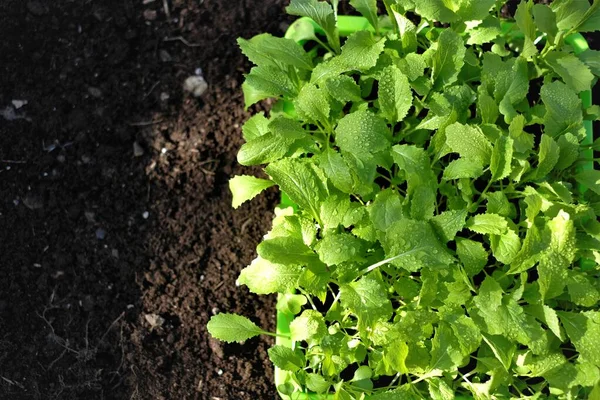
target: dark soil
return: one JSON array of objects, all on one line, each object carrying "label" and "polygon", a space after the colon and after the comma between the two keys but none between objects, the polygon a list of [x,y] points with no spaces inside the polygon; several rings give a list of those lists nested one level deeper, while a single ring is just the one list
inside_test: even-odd
[{"label": "dark soil", "polygon": [[[167,17],[162,1],[122,0],[4,0],[0,2],[0,113],[16,99],[29,102],[14,112],[23,119],[8,121],[0,116],[0,348],[0,399],[272,399],[276,396],[266,352],[270,339],[252,339],[244,345],[223,345],[208,338],[205,326],[212,313],[223,311],[242,313],[266,329],[274,329],[274,298],[252,295],[234,284],[240,269],[253,259],[256,244],[269,227],[277,195],[273,191],[234,211],[226,181],[235,173],[259,173],[238,167],[234,157],[241,143],[240,125],[250,115],[244,111],[240,85],[249,66],[235,46],[237,36],[249,37],[262,31],[281,35],[285,29],[284,0],[169,0]],[[198,100],[182,92],[182,83],[201,67],[210,89]]]},{"label": "dark soil", "polygon": [[[27,118],[9,122],[0,116],[0,383],[0,399],[264,399],[276,397],[266,350],[272,341],[258,338],[241,345],[224,346],[208,339],[205,326],[211,315],[220,310],[245,314],[267,329],[274,329],[273,297],[256,297],[234,284],[240,269],[251,261],[258,241],[269,227],[276,196],[273,191],[236,211],[231,208],[228,177],[241,171],[234,157],[241,143],[240,126],[249,114],[244,112],[240,84],[249,67],[234,44],[238,36],[248,37],[264,31],[282,35],[283,1],[172,0],[167,19],[162,0],[143,5],[141,0],[89,1],[3,0],[0,4],[0,111],[16,99],[29,101],[15,113]],[[200,67],[210,87],[200,100],[183,93],[181,84]],[[134,156],[134,141],[145,154]]]}]

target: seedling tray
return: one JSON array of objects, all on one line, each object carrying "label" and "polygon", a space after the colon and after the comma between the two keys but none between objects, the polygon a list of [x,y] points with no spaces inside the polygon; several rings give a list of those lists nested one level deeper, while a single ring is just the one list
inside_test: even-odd
[{"label": "seedling tray", "polygon": [[[339,16],[337,21],[339,30],[341,36],[348,36],[355,32],[365,30],[375,31],[366,18],[357,16]],[[278,311],[276,327],[278,333],[275,344],[294,348],[294,343],[290,338],[290,324],[295,316]],[[325,400],[333,399],[334,394],[319,394],[308,392],[296,392],[291,397],[280,392],[281,398],[285,400]],[[579,54],[589,49],[588,43],[581,34],[575,33],[564,39],[574,50],[575,54]],[[309,18],[304,17],[297,20],[288,28],[285,37],[296,40],[299,24],[311,23],[315,27],[315,32],[323,34],[321,28]],[[275,367],[275,384],[277,388],[286,382],[293,383],[290,378],[291,373]],[[587,134],[582,144],[591,145],[594,139],[593,122],[585,120],[584,124]],[[592,106],[592,96],[591,91],[585,91],[580,94],[584,109]],[[281,199],[281,207],[297,207],[284,192]],[[510,32],[514,24],[510,22],[504,22],[502,26],[504,32],[510,36]],[[282,103],[280,110],[287,113],[293,113],[293,107]],[[581,151],[586,158],[593,159],[593,149]],[[585,259],[580,261],[583,269],[592,268],[596,263],[588,264]],[[583,169],[593,169],[593,160],[581,167]],[[578,191],[583,192],[588,189],[579,185]],[[469,399],[469,397],[457,396],[458,400]],[[512,39],[519,39],[515,34]],[[298,387],[298,391],[303,389]]]}]

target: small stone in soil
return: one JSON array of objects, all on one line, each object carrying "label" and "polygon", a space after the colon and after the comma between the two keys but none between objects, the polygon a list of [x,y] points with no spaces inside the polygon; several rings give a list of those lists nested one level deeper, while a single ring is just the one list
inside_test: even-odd
[{"label": "small stone in soil", "polygon": [[11,101],[15,109],[17,110],[23,107],[23,106],[28,104],[28,101],[26,100],[13,100]]},{"label": "small stone in soil", "polygon": [[146,211],[142,213],[142,217],[145,219],[148,219],[149,217],[149,213],[150,212]]},{"label": "small stone in soil", "polygon": [[153,328],[162,326],[165,321],[162,317],[156,314],[147,314],[144,316],[146,320],[150,325]]},{"label": "small stone in soil", "polygon": [[189,76],[185,81],[183,87],[184,91],[190,92],[194,97],[199,97],[208,89],[208,85],[203,76]]},{"label": "small stone in soil", "polygon": [[103,240],[106,236],[106,232],[102,228],[98,228],[96,231],[96,238],[100,240]]},{"label": "small stone in soil", "polygon": [[23,200],[24,205],[30,209],[33,210],[39,209],[43,208],[44,202],[43,204],[43,200],[40,196],[33,193],[28,193]]},{"label": "small stone in soil", "polygon": [[157,16],[157,12],[154,10],[147,9],[149,10],[145,10],[143,13],[144,18],[148,21],[152,21],[156,20]]},{"label": "small stone in soil", "polygon": [[172,57],[166,50],[162,49],[159,52],[159,57],[162,62],[170,62],[172,61]]},{"label": "small stone in soil", "polygon": [[97,98],[103,97],[102,96],[102,91],[99,89],[95,87],[90,87],[88,88],[88,92],[92,97]]},{"label": "small stone in soil", "polygon": [[160,96],[160,100],[164,102],[167,101],[170,97],[170,95],[169,94],[165,92],[161,92]]},{"label": "small stone in soil", "polygon": [[133,144],[133,148],[134,156],[136,157],[140,157],[144,155],[144,150],[142,146],[137,142],[134,142]]}]

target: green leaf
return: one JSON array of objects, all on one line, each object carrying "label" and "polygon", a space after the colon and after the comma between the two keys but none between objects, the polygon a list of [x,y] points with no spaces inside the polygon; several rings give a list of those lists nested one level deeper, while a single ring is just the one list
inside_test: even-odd
[{"label": "green leaf", "polygon": [[353,7],[363,15],[376,30],[378,30],[379,23],[377,12],[378,14],[377,5],[377,0],[350,0],[350,5]]},{"label": "green leaf", "polygon": [[453,389],[444,380],[437,378],[433,378],[428,381],[428,386],[429,394],[432,400],[455,400],[455,393]]},{"label": "green leaf", "polygon": [[503,217],[499,215],[485,213],[487,214],[479,214],[472,217],[467,221],[467,228],[477,233],[483,234],[502,235],[506,233],[508,229],[508,225],[507,220]]},{"label": "green leaf", "polygon": [[535,4],[532,9],[533,14],[535,23],[539,30],[549,35],[552,40],[558,33],[557,23],[556,20],[556,16],[550,7],[544,4]]},{"label": "green leaf", "polygon": [[578,56],[581,61],[589,68],[594,75],[600,76],[600,51],[588,49],[580,54]]},{"label": "green leaf", "polygon": [[324,1],[310,0],[291,0],[290,5],[286,8],[286,12],[291,15],[302,16],[308,17],[314,20],[325,32],[329,43],[332,47],[334,51],[339,51],[340,45],[339,33],[338,30],[334,10],[331,5]]},{"label": "green leaf", "polygon": [[579,141],[574,135],[570,133],[566,133],[558,138],[557,143],[560,149],[559,159],[554,169],[561,171],[568,168],[576,162],[579,157],[580,151]]},{"label": "green leaf", "polygon": [[316,157],[318,161],[319,165],[336,188],[345,193],[354,193],[354,182],[350,167],[346,162],[340,153],[330,148],[328,148]]},{"label": "green leaf", "polygon": [[358,31],[348,37],[342,49],[340,56],[334,57],[327,62],[324,62],[315,67],[311,76],[311,82],[315,83],[322,82],[346,72],[355,71],[366,71],[372,68],[376,65],[380,55],[384,50],[386,38],[376,39],[371,32],[365,31]]},{"label": "green leaf", "polygon": [[385,231],[396,222],[403,218],[403,208],[402,204],[403,198],[396,192],[391,189],[387,189],[378,193],[373,203],[369,205],[368,209],[371,221],[376,229],[380,231]]},{"label": "green leaf", "polygon": [[257,250],[259,256],[271,262],[289,265],[310,265],[316,261],[317,261],[318,256],[299,238],[283,236],[265,240],[258,245]]},{"label": "green leaf", "polygon": [[492,235],[490,238],[490,243],[493,254],[496,259],[503,264],[510,264],[516,257],[521,248],[521,241],[518,235],[514,230],[509,228],[503,235]]},{"label": "green leaf", "polygon": [[358,102],[362,101],[360,86],[356,83],[352,77],[345,75],[341,75],[326,81],[325,88],[331,97],[343,103],[350,102]]},{"label": "green leaf", "polygon": [[518,6],[515,15],[515,20],[519,29],[524,35],[524,46],[521,52],[521,56],[525,58],[529,58],[537,53],[537,49],[534,44],[534,41],[536,37],[536,27],[534,23],[532,12],[533,2],[529,1],[522,1]]},{"label": "green leaf", "polygon": [[329,100],[326,91],[323,89],[318,88],[312,84],[308,84],[303,86],[298,96],[294,101],[295,110],[300,118],[305,121],[309,121],[314,123],[318,123],[327,128],[330,126],[329,120],[330,108]]},{"label": "green leaf", "polygon": [[327,393],[330,389],[331,383],[327,381],[324,377],[318,374],[312,373],[308,373],[306,376],[306,385],[308,389],[314,392],[319,394],[323,393]]},{"label": "green leaf", "polygon": [[563,342],[565,341],[565,336],[560,324],[559,320],[558,315],[555,310],[544,304],[540,305],[531,305],[526,308],[526,312],[534,316],[539,320],[547,325],[554,335]]},{"label": "green leaf", "polygon": [[483,124],[489,123],[491,124],[495,124],[498,118],[499,114],[499,109],[497,104],[493,97],[492,97],[486,93],[481,93],[478,98],[477,109],[478,116],[481,118]]},{"label": "green leaf", "polygon": [[490,348],[495,356],[505,369],[507,371],[509,371],[514,356],[516,351],[516,344],[512,342],[501,336],[493,335],[486,335],[482,335],[483,339]]},{"label": "green leaf", "polygon": [[487,265],[488,257],[488,253],[480,242],[458,237],[456,240],[457,254],[466,271],[469,276],[473,276],[477,274]]},{"label": "green leaf", "polygon": [[292,294],[289,293],[279,294],[276,309],[280,312],[287,314],[295,315],[301,312],[303,306],[307,304],[307,300],[306,296],[302,295]]},{"label": "green leaf", "polygon": [[238,43],[244,55],[255,64],[261,66],[274,66],[280,68],[284,65],[293,66],[302,70],[311,70],[313,67],[311,58],[302,47],[296,42],[290,39],[280,38],[265,33],[255,36],[249,40],[239,38]]},{"label": "green leaf", "polygon": [[457,122],[447,127],[446,132],[446,142],[451,149],[462,157],[476,161],[482,165],[489,165],[493,149],[490,142],[483,133],[480,128],[476,126],[466,125]]},{"label": "green leaf", "polygon": [[268,126],[270,121],[264,116],[264,112],[259,112],[248,119],[242,128],[243,136],[246,141],[250,141],[269,132]]},{"label": "green leaf", "polygon": [[468,31],[469,37],[466,44],[472,45],[476,44],[479,45],[492,42],[495,39],[502,33],[501,27],[499,19],[491,16],[488,17],[480,24],[475,28]]},{"label": "green leaf", "polygon": [[242,270],[236,282],[237,285],[246,285],[251,292],[259,294],[269,294],[278,292],[282,293],[296,287],[301,273],[301,268],[295,265],[284,265],[270,262],[258,256],[251,264]]},{"label": "green leaf", "polygon": [[545,133],[555,138],[566,132],[571,132],[576,136],[582,125],[583,115],[582,116],[581,102],[576,93],[564,83],[557,81],[551,83],[547,83],[542,86],[540,94],[543,102],[546,107],[546,112],[544,119]]},{"label": "green leaf", "polygon": [[241,342],[264,333],[266,333],[250,320],[240,315],[220,313],[211,317],[211,318],[207,325],[208,332],[215,338],[229,343],[234,342]]},{"label": "green leaf", "polygon": [[269,131],[255,138],[250,140],[242,146],[238,154],[238,162],[243,165],[255,165],[273,162],[282,158],[292,150],[294,143],[303,140],[309,140],[310,136],[306,133],[299,122],[283,117],[277,117],[270,122],[268,126]]},{"label": "green leaf", "polygon": [[591,279],[582,273],[577,273],[574,271],[569,271],[569,276],[567,282],[568,293],[573,303],[585,307],[594,307],[600,300],[600,290],[593,284]]},{"label": "green leaf", "polygon": [[483,57],[482,80],[482,89],[486,89],[494,98],[499,105],[500,113],[505,116],[505,122],[510,123],[514,117],[518,115],[514,108],[519,103],[525,99],[529,90],[529,76],[528,71],[527,62],[523,57],[509,59],[508,61],[502,61],[501,57],[495,54],[489,53],[485,53]]},{"label": "green leaf", "polygon": [[242,87],[244,94],[246,108],[264,99],[271,98],[294,98],[298,93],[298,88],[295,82],[287,74],[276,67],[268,66],[258,66],[251,69],[250,74],[247,75]]},{"label": "green leaf", "polygon": [[546,55],[545,60],[562,79],[567,85],[577,93],[591,89],[592,83],[594,76],[586,65],[578,58],[575,55],[557,52],[551,52]]},{"label": "green leaf", "polygon": [[288,347],[280,345],[276,345],[268,349],[268,354],[270,359],[275,366],[283,370],[288,371],[294,372],[304,367],[305,363],[302,356]]},{"label": "green leaf", "polygon": [[380,239],[382,245],[388,258],[394,258],[390,263],[410,271],[416,271],[424,267],[447,266],[454,261],[446,246],[442,245],[430,224],[425,221],[417,221],[409,219],[402,219],[391,226]]},{"label": "green leaf", "polygon": [[463,39],[457,33],[450,29],[445,29],[441,33],[437,43],[438,47],[433,56],[432,61],[432,79],[433,87],[439,89],[448,86],[456,81],[459,73],[463,66],[466,50]]},{"label": "green leaf", "polygon": [[422,76],[425,65],[420,56],[415,53],[418,45],[417,34],[417,28],[414,23],[404,16],[402,13],[398,12],[398,5],[392,5],[391,8],[393,17],[396,24],[397,25],[403,52],[407,55],[407,62],[410,55],[413,60],[419,60],[422,66],[421,73],[416,76],[403,70],[403,71],[411,80],[415,80],[418,76]]},{"label": "green leaf", "polygon": [[256,178],[252,176],[243,175],[239,176],[236,176],[229,181],[229,188],[233,195],[232,204],[233,208],[238,208],[243,203],[253,198],[264,190],[274,185],[275,183],[268,180]]},{"label": "green leaf", "polygon": [[581,20],[575,28],[578,32],[594,32],[600,30],[600,1],[594,0],[592,6],[588,9],[584,15]]},{"label": "green leaf", "polygon": [[355,282],[340,286],[340,299],[342,306],[358,317],[359,323],[365,326],[372,326],[377,320],[386,320],[390,318],[392,314],[392,305],[390,300],[388,299],[385,287],[381,282],[372,278],[365,276]]},{"label": "green leaf", "polygon": [[461,351],[457,340],[449,324],[441,321],[435,331],[435,334],[432,340],[431,357],[430,366],[431,370],[454,371],[462,364],[463,359],[465,356]]},{"label": "green leaf", "polygon": [[509,176],[512,170],[512,164],[513,148],[514,142],[512,138],[504,136],[500,136],[495,142],[491,157],[490,169],[492,174],[492,181],[500,180]]},{"label": "green leaf", "polygon": [[395,65],[391,65],[383,70],[379,82],[379,105],[383,115],[392,125],[403,120],[407,114],[412,105],[412,92],[407,78]]},{"label": "green leaf", "polygon": [[319,218],[320,203],[327,197],[328,193],[325,184],[320,176],[316,166],[307,163],[296,159],[284,159],[267,165],[265,170],[279,186],[290,198],[295,203],[312,214],[318,222]]},{"label": "green leaf", "polygon": [[470,178],[474,179],[480,177],[483,173],[483,167],[482,163],[478,160],[469,158],[460,158],[460,159],[451,161],[448,165],[444,170],[443,175],[443,180],[449,180],[465,178]]},{"label": "green leaf", "polygon": [[315,249],[318,254],[321,261],[330,266],[345,262],[359,259],[363,251],[363,242],[359,239],[352,235],[347,233],[329,233],[316,245]]},{"label": "green leaf", "polygon": [[596,170],[584,170],[576,175],[576,180],[580,183],[594,192],[600,195],[600,171]]},{"label": "green leaf", "polygon": [[367,111],[357,111],[346,115],[340,120],[335,131],[336,135],[336,143],[342,151],[350,153],[356,156],[360,159],[372,159],[374,154],[389,149],[390,145],[390,133],[386,123],[382,119]]},{"label": "green leaf", "polygon": [[575,27],[583,18],[590,5],[588,0],[559,0],[551,3],[550,6],[556,14],[557,25],[559,30],[568,30]]},{"label": "green leaf", "polygon": [[552,298],[561,295],[566,284],[567,274],[567,270],[576,257],[576,244],[575,229],[573,221],[567,213],[561,210],[556,217],[547,223],[550,233],[550,243],[548,249],[543,255],[538,266],[540,291],[544,299]]},{"label": "green leaf", "polygon": [[559,310],[558,315],[565,329],[568,336],[575,346],[581,357],[600,368],[600,348],[598,345],[598,339],[600,336],[600,312],[594,311],[590,311],[577,313],[560,311]]},{"label": "green leaf", "polygon": [[436,230],[443,242],[448,242],[454,240],[456,234],[464,228],[466,223],[466,218],[468,214],[466,209],[459,210],[449,210],[433,217],[430,222]]},{"label": "green leaf", "polygon": [[536,176],[538,179],[542,179],[546,177],[554,168],[559,160],[560,152],[560,148],[551,136],[543,134],[541,138],[539,152],[538,156],[539,162],[536,172]]},{"label": "green leaf", "polygon": [[318,343],[323,337],[327,335],[327,330],[323,316],[319,312],[312,310],[305,310],[302,314],[294,319],[290,324],[290,329],[291,339],[294,341],[302,341],[306,340],[310,343]]}]

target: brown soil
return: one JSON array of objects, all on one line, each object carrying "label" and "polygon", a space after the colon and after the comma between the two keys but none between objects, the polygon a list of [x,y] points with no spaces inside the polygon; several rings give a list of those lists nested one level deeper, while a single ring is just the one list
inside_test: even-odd
[{"label": "brown soil", "polygon": [[[249,115],[244,112],[240,84],[249,67],[234,44],[238,36],[248,37],[264,31],[282,35],[283,0],[211,0],[169,0],[169,19],[161,1],[148,2],[126,0],[97,2],[81,1],[4,0],[0,4],[0,111],[16,99],[29,101],[15,113],[28,118],[10,121],[0,117],[0,394],[1,399],[263,399],[276,397],[266,352],[270,339],[254,339],[243,345],[224,346],[208,339],[205,326],[211,315],[219,310],[245,314],[267,329],[274,329],[273,297],[257,297],[234,285],[238,271],[252,259],[256,244],[269,227],[276,196],[273,192],[236,211],[231,208],[227,178],[243,171],[236,166],[235,155],[241,143],[240,126]],[[210,87],[200,100],[182,92],[182,82],[200,67]],[[144,156],[134,156],[134,141],[144,150]]]},{"label": "brown soil", "polygon": [[[233,173],[258,173],[238,167],[234,157],[241,143],[240,126],[249,114],[244,112],[240,85],[249,66],[235,46],[236,36],[249,37],[263,31],[281,35],[285,29],[284,0],[168,0],[168,19],[162,1],[120,0],[91,1],[3,0],[0,4],[0,114],[15,100],[29,101],[15,113],[24,119],[9,121],[0,116],[0,368],[0,399],[272,399],[276,396],[266,352],[270,339],[252,339],[244,345],[223,345],[208,338],[205,326],[212,313],[223,311],[242,313],[266,329],[274,329],[274,298],[257,297],[234,285],[238,273],[253,257],[256,244],[268,229],[277,194],[273,191],[234,211],[226,182]],[[182,92],[183,81],[201,67],[210,89],[198,100]]]}]

